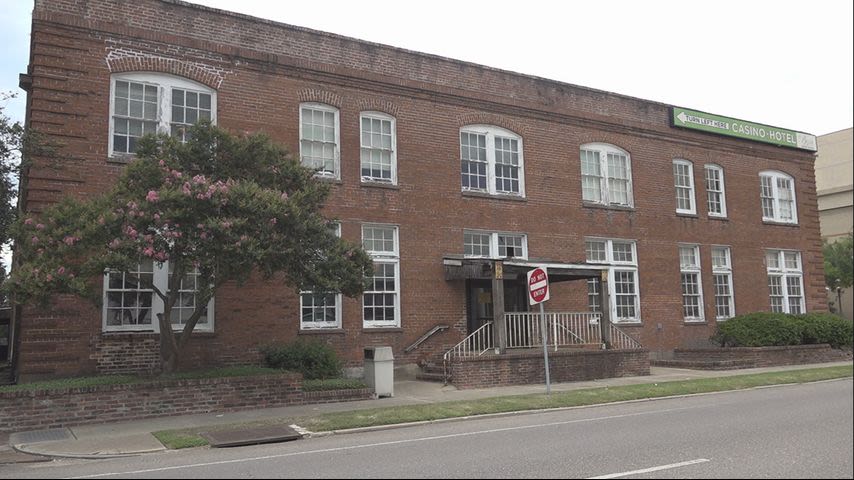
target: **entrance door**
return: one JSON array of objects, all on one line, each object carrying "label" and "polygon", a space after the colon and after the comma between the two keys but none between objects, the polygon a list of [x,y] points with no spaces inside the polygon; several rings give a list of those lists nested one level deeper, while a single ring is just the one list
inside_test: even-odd
[{"label": "entrance door", "polygon": [[[485,323],[493,320],[492,286],[490,280],[469,280],[467,287],[468,332],[472,333]],[[528,310],[524,286],[517,281],[504,280],[504,312],[524,312]]]}]

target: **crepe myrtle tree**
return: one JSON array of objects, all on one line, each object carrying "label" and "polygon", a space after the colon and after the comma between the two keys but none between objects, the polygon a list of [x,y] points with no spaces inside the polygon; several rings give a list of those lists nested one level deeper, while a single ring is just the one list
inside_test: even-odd
[{"label": "crepe myrtle tree", "polygon": [[[314,174],[264,135],[235,136],[208,123],[191,127],[186,144],[166,135],[144,137],[139,141],[136,159],[128,164],[114,189],[99,197],[85,200],[66,199],[36,216],[21,218],[15,227],[16,249],[21,261],[12,272],[6,287],[19,302],[37,301],[45,305],[52,294],[65,293],[88,298],[99,304],[103,300],[100,280],[106,272],[133,272],[141,260],[169,265],[168,286],[155,285],[150,274],[131,277],[142,288],[151,289],[163,302],[163,312],[156,314],[160,333],[162,370],[173,372],[199,319],[205,314],[208,302],[225,282],[242,283],[257,271],[266,279],[282,277],[293,289],[343,293],[349,297],[362,293],[373,264],[362,248],[339,238],[321,210],[330,188],[314,178]],[[169,319],[180,297],[181,280],[189,274],[198,274],[195,309],[179,331]]]}]

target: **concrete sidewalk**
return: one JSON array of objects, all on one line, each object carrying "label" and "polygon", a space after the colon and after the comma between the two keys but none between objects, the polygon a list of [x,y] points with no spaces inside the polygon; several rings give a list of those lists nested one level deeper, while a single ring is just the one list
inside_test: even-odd
[{"label": "concrete sidewalk", "polygon": [[[22,432],[9,435],[7,448],[0,437],[0,463],[14,463],[46,457],[99,458],[142,454],[166,450],[150,433],[161,430],[209,427],[305,416],[321,413],[358,410],[372,408],[433,403],[545,392],[544,384],[465,390],[461,390],[438,383],[418,381],[411,379],[398,379],[394,385],[394,397],[351,402],[294,406],[197,415],[175,416],[116,423],[87,425],[33,432]],[[710,371],[657,367],[652,367],[650,376],[627,377],[553,384],[552,391],[557,392],[608,386],[616,386],[708,378],[852,364],[847,361],[843,362],[718,371]]]}]

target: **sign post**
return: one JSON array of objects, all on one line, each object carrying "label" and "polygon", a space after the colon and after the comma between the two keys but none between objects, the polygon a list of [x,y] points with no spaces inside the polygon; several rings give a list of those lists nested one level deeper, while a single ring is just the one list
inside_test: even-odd
[{"label": "sign post", "polygon": [[540,318],[543,348],[546,386],[546,393],[550,395],[550,373],[548,356],[547,337],[547,331],[543,303],[550,298],[548,279],[546,267],[537,267],[527,272],[527,281],[530,305],[540,304]]}]

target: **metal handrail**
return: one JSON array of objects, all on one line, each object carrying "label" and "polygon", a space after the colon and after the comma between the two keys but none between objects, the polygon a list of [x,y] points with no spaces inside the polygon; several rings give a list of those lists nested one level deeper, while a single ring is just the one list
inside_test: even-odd
[{"label": "metal handrail", "polygon": [[[551,331],[551,337],[547,345],[554,345],[555,349],[562,346],[592,343],[601,343],[601,314],[593,312],[546,312],[546,328]],[[542,346],[542,337],[539,314],[535,312],[506,312],[504,319],[506,323],[507,339],[507,348],[528,348]]]},{"label": "metal handrail", "polygon": [[441,324],[435,326],[430,330],[423,335],[412,344],[404,349],[404,353],[408,353],[418,347],[422,343],[435,334],[441,331],[446,330],[450,326]]},{"label": "metal handrail", "polygon": [[613,324],[610,324],[611,344],[611,348],[618,349],[626,349],[630,350],[635,349],[643,349],[642,344],[633,337],[623,331],[617,326]]},{"label": "metal handrail", "polygon": [[493,348],[493,335],[492,328],[493,322],[491,321],[485,323],[460,342],[446,352],[443,356],[443,364],[445,381],[446,385],[449,378],[449,364],[455,357],[459,357],[463,358],[468,357],[479,356]]}]

